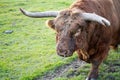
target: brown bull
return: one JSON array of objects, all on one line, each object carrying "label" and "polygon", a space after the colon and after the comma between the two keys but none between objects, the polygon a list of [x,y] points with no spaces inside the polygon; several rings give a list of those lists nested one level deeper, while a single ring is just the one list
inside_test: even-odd
[{"label": "brown bull", "polygon": [[29,12],[22,9],[20,9],[23,14],[27,16],[36,18],[51,17],[56,17],[52,20],[49,20],[48,23],[49,26],[56,31],[57,50],[57,54],[61,56],[66,57],[72,56],[72,55],[75,51],[77,52],[80,59],[92,64],[92,67],[87,79],[85,80],[93,80],[97,79],[98,75],[98,68],[101,63],[106,57],[107,56],[109,51],[109,47],[112,46],[115,48],[117,48],[117,47],[120,42],[120,14],[119,16],[120,10],[120,0],[76,0],[70,7],[70,8],[60,11],[56,11],[38,12]]}]

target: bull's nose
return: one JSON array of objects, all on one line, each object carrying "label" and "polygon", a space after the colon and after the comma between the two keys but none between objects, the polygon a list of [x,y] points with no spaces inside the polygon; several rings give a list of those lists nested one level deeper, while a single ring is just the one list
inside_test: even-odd
[{"label": "bull's nose", "polygon": [[68,50],[64,51],[60,51],[56,52],[59,53],[57,54],[63,57],[68,57],[72,55],[71,53],[70,55],[70,51],[66,51]]},{"label": "bull's nose", "polygon": [[58,51],[58,55],[65,57],[66,57],[67,53],[67,51]]}]

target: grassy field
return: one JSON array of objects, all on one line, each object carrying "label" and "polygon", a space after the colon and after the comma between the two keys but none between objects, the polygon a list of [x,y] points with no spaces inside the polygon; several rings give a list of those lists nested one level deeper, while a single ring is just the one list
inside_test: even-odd
[{"label": "grassy field", "polygon": [[[51,18],[35,19],[26,17],[20,13],[19,8],[23,8],[30,11],[37,11],[56,10],[60,10],[68,7],[74,0],[25,0],[0,0],[0,80],[30,80],[34,79],[39,76],[39,77],[50,71],[54,70],[55,68],[71,62],[75,57],[76,59],[76,53],[73,57],[64,59],[60,57],[56,54],[55,47],[55,32],[52,30],[46,27],[45,22],[47,20]],[[100,75],[99,79],[102,80],[119,80],[120,78],[120,49],[118,52],[112,51],[110,51],[110,54],[108,58],[102,65],[100,68]],[[84,67],[79,69],[78,71],[81,71],[80,75],[69,78],[65,76],[58,78],[55,79],[58,80],[84,80],[89,70],[90,65],[86,64]],[[8,30],[12,30],[13,31],[10,35],[4,32]],[[74,71],[71,69],[65,75],[70,74]]]}]

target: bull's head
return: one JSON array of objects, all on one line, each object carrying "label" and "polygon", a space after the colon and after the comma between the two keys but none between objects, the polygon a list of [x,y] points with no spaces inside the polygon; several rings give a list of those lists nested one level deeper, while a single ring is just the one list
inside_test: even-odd
[{"label": "bull's head", "polygon": [[68,57],[68,56],[72,56],[73,52],[83,47],[84,42],[82,39],[79,43],[83,45],[78,45],[77,37],[81,38],[80,37],[82,38],[80,39],[85,38],[80,35],[84,35],[84,32],[88,26],[87,22],[89,21],[93,21],[103,25],[106,26],[110,26],[110,22],[106,19],[100,16],[93,13],[86,13],[76,10],[73,11],[68,9],[68,10],[59,11],[55,11],[39,12],[29,12],[22,9],[20,9],[23,14],[27,16],[36,18],[49,17],[56,17],[52,20],[48,20],[47,22],[50,27],[55,30],[57,34],[56,33],[57,49],[57,54],[61,56]]}]

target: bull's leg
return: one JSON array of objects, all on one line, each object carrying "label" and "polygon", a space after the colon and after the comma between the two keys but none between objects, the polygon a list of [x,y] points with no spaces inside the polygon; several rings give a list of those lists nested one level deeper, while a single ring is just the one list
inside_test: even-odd
[{"label": "bull's leg", "polygon": [[92,66],[90,72],[87,79],[85,80],[97,80],[98,74],[98,69],[103,60],[105,59],[108,54],[109,48],[108,46],[108,48],[102,47],[100,47],[97,54],[95,56],[94,54],[94,58],[93,56],[91,62]]},{"label": "bull's leg", "polygon": [[96,80],[98,76],[98,70],[99,66],[101,63],[102,62],[94,61],[92,62],[92,66],[89,74],[87,79],[85,80]]}]

